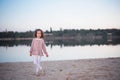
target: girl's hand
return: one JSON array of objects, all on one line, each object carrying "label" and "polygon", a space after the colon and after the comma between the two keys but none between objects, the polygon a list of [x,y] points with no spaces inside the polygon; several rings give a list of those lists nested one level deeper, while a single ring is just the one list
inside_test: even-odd
[{"label": "girl's hand", "polygon": [[48,57],[48,54],[46,54],[46,57]]},{"label": "girl's hand", "polygon": [[32,53],[30,53],[30,56],[32,56]]}]

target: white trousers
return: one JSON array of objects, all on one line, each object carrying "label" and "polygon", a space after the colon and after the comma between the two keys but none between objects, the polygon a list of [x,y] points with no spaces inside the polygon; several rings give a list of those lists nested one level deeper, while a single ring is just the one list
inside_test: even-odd
[{"label": "white trousers", "polygon": [[42,69],[41,64],[41,57],[43,56],[33,55],[33,62],[35,65],[35,72],[37,73]]}]

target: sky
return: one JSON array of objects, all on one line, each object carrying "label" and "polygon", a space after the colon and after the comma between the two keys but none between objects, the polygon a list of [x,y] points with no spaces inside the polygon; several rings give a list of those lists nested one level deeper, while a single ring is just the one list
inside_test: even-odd
[{"label": "sky", "polygon": [[6,29],[9,31],[27,31],[32,30],[32,31],[38,28],[42,29],[43,31],[50,30],[50,26],[53,30],[59,30],[60,28],[65,29],[109,29],[113,28],[120,29],[120,0],[0,0],[0,31],[5,31]]}]

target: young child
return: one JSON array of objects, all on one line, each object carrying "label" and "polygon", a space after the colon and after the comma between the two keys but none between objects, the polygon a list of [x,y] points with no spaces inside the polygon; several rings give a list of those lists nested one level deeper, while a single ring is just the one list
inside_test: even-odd
[{"label": "young child", "polygon": [[[39,76],[39,71],[42,71],[42,74],[44,74],[44,70],[42,68],[41,63],[41,59],[43,55],[45,54],[47,58],[48,56],[48,54],[46,50],[45,43],[43,37],[44,39],[43,32],[41,29],[36,29],[35,32],[35,38],[33,38],[31,45],[30,52],[30,56],[33,56],[33,64],[34,62],[36,69],[36,73],[35,71],[36,76]],[[44,53],[44,54],[43,54],[43,53]]]}]

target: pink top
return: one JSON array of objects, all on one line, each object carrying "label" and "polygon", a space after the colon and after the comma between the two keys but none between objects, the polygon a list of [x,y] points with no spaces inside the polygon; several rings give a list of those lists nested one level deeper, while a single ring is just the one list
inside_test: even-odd
[{"label": "pink top", "polygon": [[32,55],[38,55],[43,56],[43,52],[45,54],[47,54],[46,47],[45,49],[45,44],[43,39],[35,38],[32,40],[30,51],[31,54],[32,52]]}]

